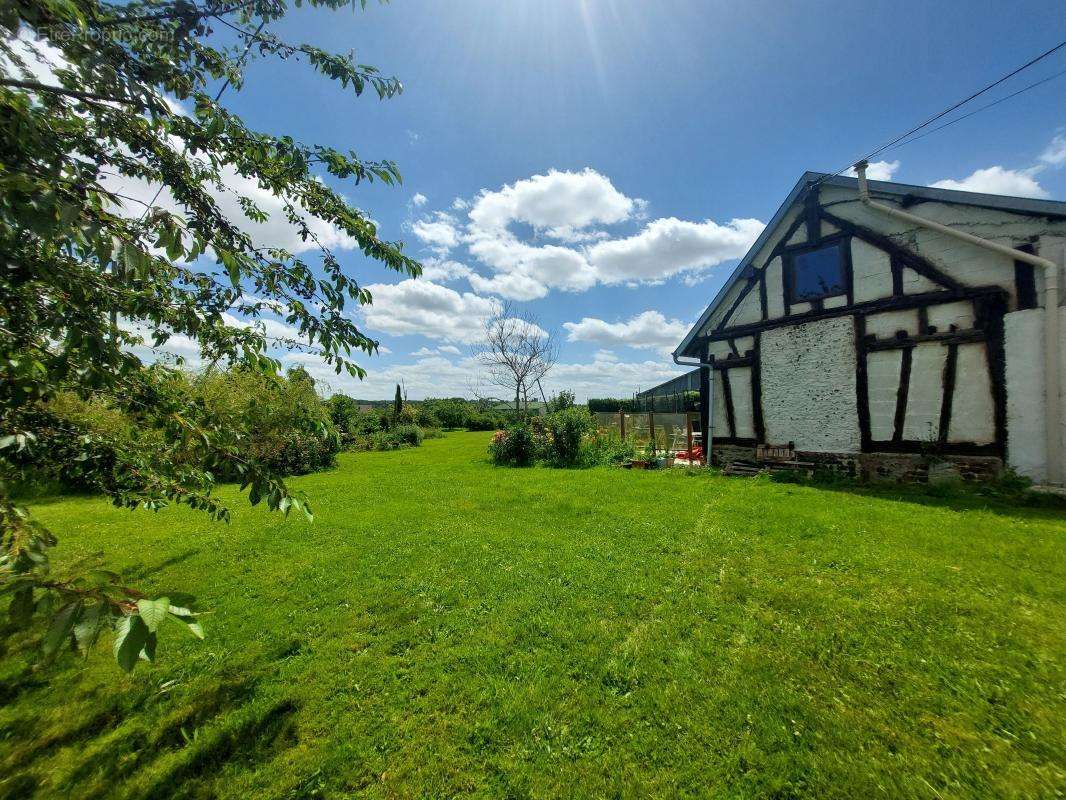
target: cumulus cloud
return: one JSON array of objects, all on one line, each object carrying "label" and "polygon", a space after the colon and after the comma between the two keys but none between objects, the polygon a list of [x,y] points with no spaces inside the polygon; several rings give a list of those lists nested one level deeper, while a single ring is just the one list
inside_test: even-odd
[{"label": "cumulus cloud", "polygon": [[977,170],[961,180],[945,179],[929,184],[935,188],[940,188],[1021,197],[1026,197],[1042,199],[1051,196],[1039,183],[1034,176],[1041,170],[1039,166],[1021,170],[1006,169],[999,165]]},{"label": "cumulus cloud", "polygon": [[598,278],[605,283],[620,283],[634,280],[646,281],[664,278],[681,272],[704,269],[744,255],[764,228],[764,223],[756,219],[734,219],[724,226],[711,220],[692,222],[672,217],[654,220],[635,236],[594,244],[587,253]]},{"label": "cumulus cloud", "polygon": [[453,345],[443,345],[438,348],[438,352],[456,355],[461,355],[461,350],[457,347]]},{"label": "cumulus cloud", "polygon": [[516,222],[525,223],[551,237],[564,239],[593,224],[614,224],[628,219],[644,202],[627,197],[616,189],[608,178],[589,168],[577,172],[551,170],[546,174],[519,180],[496,191],[482,190],[468,213],[472,224],[481,230],[501,230]]},{"label": "cumulus cloud", "polygon": [[[879,161],[869,162],[866,172],[867,178],[871,180],[886,181],[891,181],[895,172],[900,168],[900,161]],[[856,177],[857,174],[853,167],[844,174],[850,177]]]},{"label": "cumulus cloud", "polygon": [[447,259],[432,257],[422,260],[422,279],[434,282],[443,283],[468,277],[471,273],[470,269],[462,263]]},{"label": "cumulus cloud", "polygon": [[418,192],[413,196],[411,201],[414,206],[419,207],[425,205],[428,199],[424,194]]},{"label": "cumulus cloud", "polygon": [[637,315],[626,321],[611,323],[601,319],[586,317],[579,322],[567,322],[562,325],[567,332],[567,341],[583,341],[612,346],[624,345],[629,347],[651,349],[675,346],[689,330],[689,325],[677,319],[669,320],[658,310],[649,310]]},{"label": "cumulus cloud", "polygon": [[634,236],[615,238],[603,227],[646,219],[647,203],[619,192],[607,177],[589,168],[577,172],[553,170],[508,184],[495,191],[483,189],[471,203],[456,197],[451,210],[467,212],[465,228],[461,228],[456,217],[444,211],[423,219],[414,232],[426,245],[437,248],[439,257],[457,246],[452,237],[454,231],[473,259],[487,269],[470,269],[466,277],[473,291],[523,302],[543,298],[553,290],[583,292],[598,284],[636,284],[660,282],[680,272],[694,273],[743,254],[764,227],[759,220],[735,219],[724,225],[711,220],[692,222],[671,218],[653,220]]},{"label": "cumulus cloud", "polygon": [[472,293],[462,293],[423,279],[408,279],[396,284],[377,284],[366,287],[372,293],[373,303],[360,308],[368,328],[396,335],[419,334],[435,339],[465,343],[473,343],[483,338],[485,321],[501,310],[499,300],[481,297]]},{"label": "cumulus cloud", "polygon": [[444,212],[438,211],[430,217],[418,220],[411,224],[411,229],[415,236],[424,243],[427,247],[442,257],[459,243],[459,232],[456,228],[457,220],[452,216]]},{"label": "cumulus cloud", "polygon": [[[471,396],[475,390],[488,391],[490,387],[479,380],[480,365],[475,357],[450,359],[438,354],[415,356],[412,363],[386,365],[372,370],[363,381],[344,375],[339,375],[317,355],[312,353],[290,353],[282,359],[287,366],[301,365],[328,390],[371,399],[387,399],[392,397],[397,383],[402,382],[412,399],[447,396]],[[626,395],[643,388],[648,388],[681,374],[683,370],[665,361],[652,359],[636,362],[622,362],[605,353],[600,353],[590,362],[559,362],[542,383],[546,394],[555,394],[561,389],[573,389],[580,403],[591,396],[613,396]]]},{"label": "cumulus cloud", "polygon": [[1039,158],[1040,162],[1049,166],[1056,167],[1066,166],[1066,135],[1058,134],[1052,140]]}]

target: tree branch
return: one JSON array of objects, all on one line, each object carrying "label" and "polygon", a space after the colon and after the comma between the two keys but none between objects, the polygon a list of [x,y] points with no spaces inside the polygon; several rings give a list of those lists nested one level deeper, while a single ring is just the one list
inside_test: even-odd
[{"label": "tree branch", "polygon": [[32,91],[71,96],[87,101],[105,103],[116,103],[137,106],[144,106],[140,102],[135,100],[95,94],[37,82],[5,78],[0,80],[0,85]]}]

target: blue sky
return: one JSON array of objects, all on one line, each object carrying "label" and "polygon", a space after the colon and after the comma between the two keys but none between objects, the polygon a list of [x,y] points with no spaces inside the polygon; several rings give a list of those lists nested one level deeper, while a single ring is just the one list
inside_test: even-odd
[{"label": "blue sky", "polygon": [[[363,361],[371,375],[360,385],[316,369],[336,390],[364,397],[388,397],[401,377],[411,398],[469,392],[478,379],[469,355],[481,317],[506,295],[559,334],[563,346],[551,389],[573,387],[579,395],[628,395],[679,372],[666,354],[711,299],[734,263],[804,170],[835,170],[1066,38],[1061,2],[810,2],[806,3],[559,0],[397,2],[332,13],[297,9],[276,31],[287,38],[347,52],[404,80],[405,92],[394,100],[358,99],[297,63],[252,62],[243,91],[227,94],[226,103],[258,128],[398,162],[405,179],[402,188],[337,186],[379,223],[382,236],[401,240],[430,266],[429,279],[410,285],[341,244],[340,256],[379,299],[365,327],[389,352]],[[1066,199],[1066,137],[1066,75],[914,144],[884,154],[894,180],[919,184],[951,180],[966,188]],[[985,102],[1066,68],[1065,49],[978,101]]]}]

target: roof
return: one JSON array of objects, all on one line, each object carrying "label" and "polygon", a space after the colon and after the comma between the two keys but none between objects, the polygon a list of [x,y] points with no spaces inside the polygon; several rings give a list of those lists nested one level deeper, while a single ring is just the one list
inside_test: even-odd
[{"label": "roof", "polygon": [[637,398],[672,394],[685,391],[698,390],[700,369],[696,369],[670,379],[649,389],[636,393]]},{"label": "roof", "polygon": [[[900,197],[905,207],[921,201],[925,201],[972,206],[1038,216],[1066,219],[1066,202],[988,194],[881,181],[867,180],[871,195]],[[791,208],[802,196],[810,185],[816,181],[825,186],[833,186],[858,190],[858,178],[807,171],[802,175],[755,242],[734,269],[717,294],[681,343],[673,352],[674,359],[686,356],[685,352],[737,279],[742,276]]]}]

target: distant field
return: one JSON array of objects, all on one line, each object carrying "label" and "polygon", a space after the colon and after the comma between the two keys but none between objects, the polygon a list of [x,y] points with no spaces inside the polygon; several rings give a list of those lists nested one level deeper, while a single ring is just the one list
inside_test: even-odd
[{"label": "distant field", "polygon": [[53,672],[25,673],[28,641],[8,637],[0,664],[0,798],[166,798],[675,797],[946,798],[1057,797],[1066,791],[1066,509],[1012,507],[973,496],[938,497],[900,491],[838,491],[674,471],[499,469],[484,461],[489,434],[457,433],[410,451],[342,455],[338,469],[292,481],[314,500],[315,523],[283,519],[233,497],[234,521],[228,527],[186,510],[130,514],[92,498],[38,503],[40,517],[61,533],[58,566],[103,552],[130,580],[153,591],[188,590],[209,614],[202,644],[175,627],[159,646],[159,660],[125,677],[104,651],[85,662],[71,654]]}]

